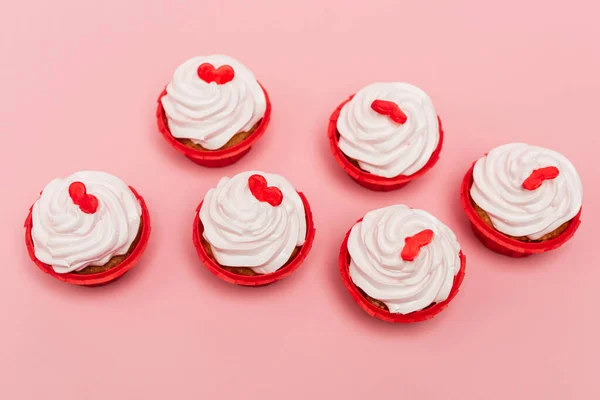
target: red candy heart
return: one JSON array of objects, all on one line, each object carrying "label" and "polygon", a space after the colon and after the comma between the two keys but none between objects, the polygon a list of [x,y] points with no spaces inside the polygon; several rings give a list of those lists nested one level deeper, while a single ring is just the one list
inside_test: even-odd
[{"label": "red candy heart", "polygon": [[405,238],[405,245],[401,253],[402,259],[406,261],[413,261],[418,255],[422,247],[430,244],[433,238],[434,233],[431,229],[427,229],[420,232],[413,236]]},{"label": "red candy heart", "polygon": [[371,105],[371,108],[376,112],[382,115],[388,116],[391,120],[399,124],[403,124],[407,121],[407,117],[397,104],[391,101],[383,100],[374,100]]},{"label": "red candy heart", "polygon": [[197,71],[199,78],[208,83],[215,82],[220,85],[230,82],[234,78],[235,74],[233,68],[228,65],[222,65],[216,70],[213,65],[209,63],[203,63],[198,67]]},{"label": "red candy heart", "polygon": [[69,187],[69,194],[74,204],[79,206],[82,212],[89,214],[92,214],[96,212],[98,207],[98,199],[93,195],[87,194],[87,190],[85,185],[81,182],[76,181],[72,183]]},{"label": "red candy heart", "polygon": [[269,187],[266,180],[263,176],[255,174],[249,177],[248,182],[250,190],[252,194],[255,198],[261,202],[266,202],[273,206],[278,206],[282,203],[283,199],[283,195],[280,189],[273,186]]},{"label": "red candy heart", "polygon": [[558,168],[553,166],[549,167],[546,167],[534,170],[531,174],[522,184],[523,188],[527,190],[535,190],[540,187],[545,180],[551,180],[556,178],[559,174]]}]

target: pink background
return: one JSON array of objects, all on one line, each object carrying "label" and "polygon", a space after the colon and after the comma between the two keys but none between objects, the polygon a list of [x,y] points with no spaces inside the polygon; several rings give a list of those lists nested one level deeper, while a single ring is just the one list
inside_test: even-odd
[{"label": "pink background", "polygon": [[[558,3],[546,1],[413,1],[283,0],[225,1],[59,0],[8,2],[0,14],[0,76],[2,80],[0,170],[2,185],[0,232],[4,268],[0,289],[0,399],[307,399],[312,398],[599,399],[597,372],[600,328],[597,311],[600,271],[594,250],[600,191],[598,187],[598,95],[600,80],[598,2],[574,0]],[[393,326],[370,318],[355,305],[339,280],[336,261],[339,244],[350,225],[368,210],[400,202],[430,211],[455,230],[469,261],[464,287],[449,308],[432,321],[412,326]],[[26,257],[22,223],[37,194],[50,179],[88,168],[110,171],[137,188],[149,204],[154,230],[143,262],[119,282],[92,290],[66,285],[42,274]],[[459,183],[470,162],[491,148],[512,141],[525,141],[562,151],[577,166],[585,186],[583,224],[573,241],[556,252],[524,260],[506,258],[487,251],[473,238],[459,204]],[[309,197],[316,217],[317,241],[305,264],[289,278],[267,288],[249,289],[222,283],[199,264],[190,240],[194,207],[219,178],[251,168],[283,174]],[[327,147],[326,128],[330,112],[348,95],[376,79],[413,82],[431,94],[447,133],[441,160],[423,179],[393,193],[374,193],[357,186],[337,167]],[[195,165],[167,146],[157,131],[154,117],[156,98],[178,64],[191,56],[219,52],[231,55],[246,63],[270,91],[274,115],[266,135],[245,159],[233,166],[212,171]]]}]

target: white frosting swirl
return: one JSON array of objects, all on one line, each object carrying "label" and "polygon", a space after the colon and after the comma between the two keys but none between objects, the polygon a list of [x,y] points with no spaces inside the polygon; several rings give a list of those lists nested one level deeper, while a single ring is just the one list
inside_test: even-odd
[{"label": "white frosting swirl", "polygon": [[[302,200],[292,185],[282,176],[255,171],[241,172],[232,178],[223,177],[217,187],[209,190],[205,197],[199,215],[204,228],[203,236],[210,245],[215,258],[220,265],[234,267],[248,267],[261,274],[274,272],[286,264],[296,247],[304,244],[307,232],[305,212]],[[273,206],[266,202],[260,202],[250,191],[248,180],[254,173],[266,177],[267,185],[279,188],[283,195],[283,200],[279,206]]]},{"label": "white frosting swirl", "polygon": [[[459,254],[461,249],[453,232],[444,224],[427,212],[410,208],[404,205],[395,205],[371,211],[365,215],[362,221],[353,226],[350,234],[347,247],[351,258],[349,272],[354,284],[370,296],[385,303],[391,313],[405,314],[421,310],[434,303],[441,302],[447,299],[454,283],[454,276],[459,272],[461,264]],[[413,261],[405,261],[401,256],[406,237],[413,236],[426,229],[432,230],[434,234],[432,241],[428,245],[421,247],[419,254]]]},{"label": "white frosting swirl", "polygon": [[[40,197],[32,208],[32,236],[36,258],[42,262],[50,265],[58,273],[67,273],[81,270],[88,266],[103,266],[113,257],[127,253],[138,233],[141,221],[141,206],[135,195],[122,180],[105,172],[93,171],[80,171],[64,179],[54,179],[44,188]],[[69,186],[74,182],[82,182],[86,186],[87,192],[98,199],[98,207],[95,213],[85,213],[73,201],[69,194]]]},{"label": "white frosting swirl", "polygon": [[[265,94],[251,71],[238,61],[230,57],[222,55],[192,57],[177,68],[171,81],[166,88],[167,94],[160,98],[168,120],[169,131],[176,138],[189,139],[209,150],[221,149],[236,133],[248,131],[259,121],[263,118],[266,110],[266,99]],[[205,63],[211,63],[215,69],[227,64],[232,67],[235,74],[233,80],[224,84],[219,84],[215,82],[207,83],[198,76],[198,67]]]},{"label": "white frosting swirl", "polygon": [[[495,229],[507,235],[519,237],[525,236],[532,240],[536,240],[553,231],[577,215],[582,205],[582,184],[575,168],[568,159],[558,152],[522,143],[512,143],[495,148],[476,162],[473,172],[473,183],[470,194],[474,202],[488,213]],[[554,179],[544,181],[541,186],[534,190],[523,189],[523,183],[535,170],[545,167],[557,167],[560,174]]]},{"label": "white frosting swirl", "polygon": [[[341,110],[337,123],[337,129],[340,135],[339,142],[339,149],[349,157],[357,161],[361,169],[379,176],[389,178],[401,175],[411,175],[423,168],[437,147],[439,140],[439,122],[431,100],[425,92],[415,86],[404,83],[374,83],[360,90]],[[385,100],[394,102],[408,118],[402,125],[387,116],[376,112],[371,107],[374,100]]]}]

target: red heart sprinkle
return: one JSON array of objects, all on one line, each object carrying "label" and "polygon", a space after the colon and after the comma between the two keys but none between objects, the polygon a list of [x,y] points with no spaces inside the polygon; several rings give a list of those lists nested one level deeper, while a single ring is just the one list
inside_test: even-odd
[{"label": "red heart sprinkle", "polygon": [[405,238],[405,245],[401,253],[402,259],[406,261],[413,261],[418,255],[422,247],[430,244],[433,239],[434,233],[431,229],[427,229],[420,232],[413,236]]},{"label": "red heart sprinkle", "polygon": [[273,206],[278,206],[282,203],[283,199],[283,195],[280,189],[276,187],[272,186],[267,186],[267,182],[265,178],[260,175],[256,174],[249,177],[248,182],[250,190],[254,197],[261,202],[266,202]]},{"label": "red heart sprinkle", "polygon": [[235,74],[233,68],[228,65],[222,65],[216,70],[213,65],[209,63],[203,63],[198,67],[197,72],[199,78],[208,83],[215,82],[220,85],[230,82],[234,78]]},{"label": "red heart sprinkle", "polygon": [[397,104],[391,101],[383,100],[374,100],[371,105],[371,108],[376,112],[382,115],[388,116],[391,120],[399,124],[403,124],[407,121],[407,117],[405,113],[401,110]]},{"label": "red heart sprinkle", "polygon": [[534,170],[531,174],[522,184],[523,188],[527,190],[535,190],[540,187],[545,180],[551,180],[556,178],[559,174],[559,169],[553,166],[541,168]]},{"label": "red heart sprinkle", "polygon": [[98,207],[98,200],[95,195],[87,194],[86,186],[81,182],[77,181],[72,183],[69,187],[69,194],[74,204],[79,206],[79,207],[83,213],[92,214],[96,212]]}]

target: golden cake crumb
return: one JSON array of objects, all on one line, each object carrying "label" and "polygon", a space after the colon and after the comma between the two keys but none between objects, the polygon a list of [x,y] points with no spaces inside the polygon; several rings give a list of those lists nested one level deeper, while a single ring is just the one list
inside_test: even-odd
[{"label": "golden cake crumb", "polygon": [[[248,138],[251,134],[255,132],[262,120],[261,118],[249,131],[244,132],[240,132],[235,135],[222,147],[216,150],[221,150],[225,149],[230,148],[239,144]],[[191,139],[180,139],[176,138],[179,142],[188,147],[201,151],[217,151],[215,150],[210,150],[205,148],[199,144],[194,143]]]},{"label": "golden cake crumb", "polygon": [[[219,267],[230,272],[240,275],[247,276],[257,276],[263,274],[256,273],[252,268],[246,267],[234,267],[224,266],[218,263],[215,258],[210,245],[203,237],[202,240],[202,244],[205,250],[208,255],[215,263],[219,264]],[[301,247],[296,247],[293,251],[290,257],[284,266],[280,267],[282,268],[288,265],[296,256],[300,252]]]},{"label": "golden cake crumb", "polygon": [[[556,238],[562,234],[567,228],[570,222],[571,221],[567,221],[558,227],[558,228],[536,240],[532,240],[524,236],[518,237],[507,235],[501,232],[504,235],[510,238],[523,242],[541,242]],[[476,212],[480,219],[482,219],[485,224],[496,230],[492,222],[490,217],[487,212],[480,207],[471,199],[471,202]]]},{"label": "golden cake crumb", "polygon": [[100,273],[108,270],[113,268],[117,266],[127,258],[132,253],[139,242],[141,238],[141,234],[143,230],[143,221],[141,221],[139,229],[136,237],[125,254],[117,256],[112,257],[106,264],[99,266],[94,266],[90,265],[80,271],[74,271],[71,273],[77,274],[84,275]]}]

